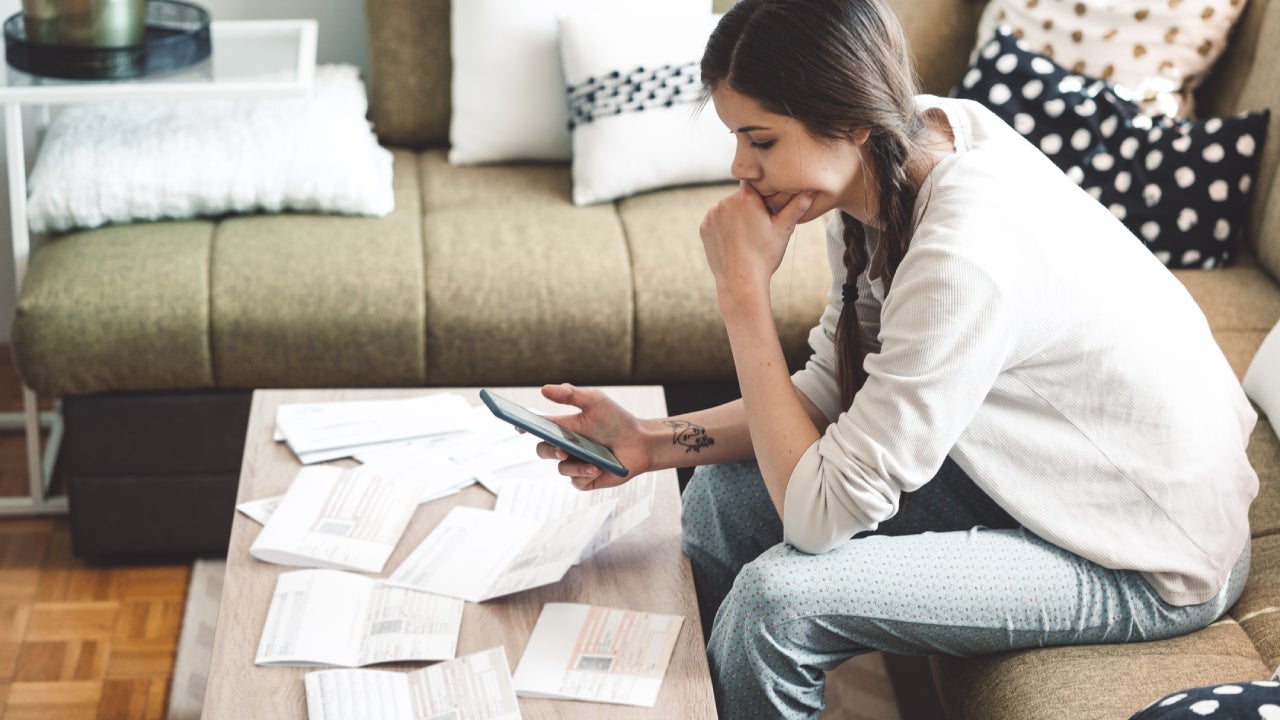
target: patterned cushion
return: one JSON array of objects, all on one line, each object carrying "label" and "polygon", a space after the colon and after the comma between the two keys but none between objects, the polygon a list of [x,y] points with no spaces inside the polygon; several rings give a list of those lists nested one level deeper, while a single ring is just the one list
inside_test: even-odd
[{"label": "patterned cushion", "polygon": [[1120,218],[1166,265],[1176,268],[1198,267],[1207,269],[1220,266],[1232,256],[1247,217],[1248,198],[1267,131],[1268,112],[1197,121],[1145,116],[1122,89],[1107,82],[1072,73],[1034,51],[1002,29],[982,47],[954,95],[983,103],[1035,144],[1073,179]]},{"label": "patterned cushion", "polygon": [[1280,682],[1268,680],[1204,686],[1173,693],[1155,702],[1132,716],[1129,720],[1166,720],[1200,718],[1213,718],[1232,719],[1255,718],[1259,720],[1280,720]]},{"label": "patterned cushion", "polygon": [[1193,108],[1192,93],[1226,47],[1228,35],[1244,7],[1245,0],[1052,0],[993,0],[985,6],[976,34],[979,44],[992,36],[997,26],[1004,25],[1033,50],[1051,58],[1074,73],[1104,79],[1125,88],[1157,114],[1191,117]]}]

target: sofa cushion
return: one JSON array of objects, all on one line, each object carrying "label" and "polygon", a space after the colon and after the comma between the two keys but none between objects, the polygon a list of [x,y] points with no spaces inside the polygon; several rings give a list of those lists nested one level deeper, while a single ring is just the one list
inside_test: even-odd
[{"label": "sofa cushion", "polygon": [[[730,380],[735,378],[732,356],[717,304],[714,280],[708,268],[698,229],[709,207],[734,190],[734,185],[719,185],[642,194],[618,202],[618,210],[630,249],[635,281],[636,329],[635,379],[640,382]],[[808,357],[807,332],[818,323],[831,283],[826,260],[824,218],[799,227],[772,285],[774,315],[789,363],[795,368]]]},{"label": "sofa cushion", "polygon": [[1274,669],[1280,666],[1280,534],[1271,534],[1253,539],[1249,580],[1241,597],[1228,613],[1241,627],[1257,649],[1267,667]]},{"label": "sofa cushion", "polygon": [[1189,291],[1208,319],[1210,326],[1215,332],[1225,330],[1241,330],[1261,332],[1265,336],[1280,318],[1280,287],[1251,256],[1240,256],[1231,266],[1210,271],[1192,270],[1178,270],[1173,273]]},{"label": "sofa cushion", "polygon": [[443,146],[447,144],[449,135],[451,89],[450,0],[365,0],[366,46],[371,49],[369,75],[370,116],[380,140],[387,145],[411,147]]},{"label": "sofa cushion", "polygon": [[1185,636],[1155,642],[1046,648],[964,659],[938,656],[932,657],[939,693],[949,718],[1015,718],[1022,720],[1075,720],[1079,718],[1125,718],[1157,699],[1184,688],[1216,683],[1264,679],[1272,672],[1259,656],[1245,631],[1233,619],[1225,618],[1204,629]]},{"label": "sofa cushion", "polygon": [[1280,533],[1280,441],[1277,437],[1273,421],[1262,415],[1251,436],[1248,448],[1248,458],[1258,474],[1260,486],[1259,493],[1250,508],[1250,525],[1252,534],[1255,538]]},{"label": "sofa cushion", "polygon": [[497,207],[505,208],[522,205],[572,207],[571,192],[571,173],[568,163],[536,163],[471,166],[455,166],[449,163],[445,150],[429,150],[420,154],[420,168],[423,211],[429,215],[438,211],[452,209],[478,209],[491,210]]},{"label": "sofa cushion", "polygon": [[420,210],[416,155],[404,150],[394,153],[396,210],[384,219],[291,214],[250,216],[225,219],[216,230],[212,250],[210,305],[214,376],[218,387],[414,386],[425,381],[424,350],[425,322]]},{"label": "sofa cushion", "polygon": [[33,256],[17,306],[12,334],[14,356],[22,380],[38,393],[54,396],[81,394],[106,390],[163,388],[178,389],[208,388],[214,385],[209,340],[209,261],[214,224],[202,221],[115,226],[61,236],[43,242]]}]

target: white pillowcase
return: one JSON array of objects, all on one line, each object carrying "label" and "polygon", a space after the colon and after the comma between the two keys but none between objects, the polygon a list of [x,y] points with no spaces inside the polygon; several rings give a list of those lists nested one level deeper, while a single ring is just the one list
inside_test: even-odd
[{"label": "white pillowcase", "polygon": [[56,231],[134,221],[265,211],[295,210],[383,216],[394,209],[391,152],[379,146],[366,118],[367,97],[355,66],[318,66],[312,95],[298,98],[97,103],[68,107],[51,122],[29,180],[28,221],[33,232]]},{"label": "white pillowcase", "polygon": [[1245,3],[1240,0],[1008,0],[992,0],[984,8],[978,27],[977,47],[988,42],[999,24],[1005,25],[1032,50],[1050,57],[1058,64],[1078,74],[1105,79],[1130,91],[1147,110],[1173,116],[1191,117],[1193,113],[1193,93],[1226,47],[1228,36]]},{"label": "white pillowcase", "polygon": [[[635,4],[610,0],[453,0],[451,9],[452,91],[449,161],[457,165],[523,160],[565,161],[570,158],[570,140],[560,60],[557,51],[557,18],[590,10],[626,11]],[[645,0],[644,7],[655,14],[676,11],[710,12],[711,0]]]},{"label": "white pillowcase", "polygon": [[574,204],[583,205],[612,200],[643,191],[672,186],[731,180],[730,170],[736,140],[718,118],[710,102],[700,107],[700,60],[708,38],[721,15],[666,15],[649,12],[624,19],[587,12],[560,19],[560,46],[572,128],[572,172]]},{"label": "white pillowcase", "polygon": [[1246,393],[1262,410],[1271,422],[1273,429],[1280,438],[1280,322],[1267,336],[1256,353],[1244,377],[1243,386]]}]

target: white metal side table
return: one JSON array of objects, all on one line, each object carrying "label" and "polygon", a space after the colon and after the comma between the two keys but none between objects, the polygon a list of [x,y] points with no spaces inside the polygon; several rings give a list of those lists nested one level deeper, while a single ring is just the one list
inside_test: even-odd
[{"label": "white metal side table", "polygon": [[[285,20],[214,21],[210,25],[212,52],[208,59],[172,74],[129,80],[62,80],[31,75],[6,65],[0,76],[0,104],[4,105],[12,255],[14,263],[14,305],[16,309],[33,246],[27,218],[27,169],[22,107],[28,105],[40,107],[39,131],[48,123],[50,105],[139,100],[172,101],[206,98],[245,97],[277,97],[310,93],[315,68],[317,21],[309,19]],[[0,429],[24,429],[29,485],[27,496],[0,497],[0,516],[48,514],[67,512],[67,497],[49,495],[53,469],[61,437],[61,423],[57,412],[40,413],[36,393],[24,386],[22,413],[0,413]],[[42,455],[40,435],[42,425],[50,428],[50,440]]]}]

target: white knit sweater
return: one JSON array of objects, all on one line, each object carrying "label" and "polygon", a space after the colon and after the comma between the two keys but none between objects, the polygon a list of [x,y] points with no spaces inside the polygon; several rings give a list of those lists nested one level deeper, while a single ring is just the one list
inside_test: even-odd
[{"label": "white knit sweater", "polygon": [[838,217],[827,229],[833,276],[832,302],[809,338],[815,354],[792,380],[833,422],[806,452],[790,477],[784,508],[785,539],[802,551],[823,552],[895,515],[901,493],[918,489],[935,474],[948,454],[1018,522],[1050,542],[1109,568],[1140,570],[1168,603],[1183,605],[1205,602],[1219,591],[1249,536],[1247,512],[1259,484],[1244,451],[1257,417],[1213,337],[1203,314],[1182,285],[1120,222],[1007,125],[976,102],[921,96],[919,106],[942,108],[954,129],[956,149],[929,174],[916,203],[916,230],[886,298],[881,281],[860,277],[859,321],[872,349],[864,364],[869,378],[849,409],[839,406],[832,341],[844,280],[842,231]]}]

